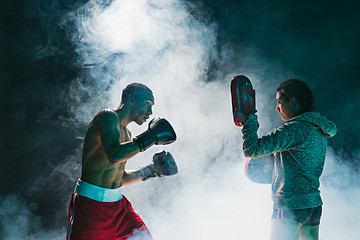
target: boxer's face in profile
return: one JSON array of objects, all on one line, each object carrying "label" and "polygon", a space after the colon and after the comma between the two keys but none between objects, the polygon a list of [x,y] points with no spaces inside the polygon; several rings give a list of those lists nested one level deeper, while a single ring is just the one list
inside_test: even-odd
[{"label": "boxer's face in profile", "polygon": [[142,125],[152,114],[152,108],[154,104],[154,98],[152,94],[146,92],[142,92],[140,93],[134,94],[133,98],[132,107],[132,120],[138,124],[138,125]]},{"label": "boxer's face in profile", "polygon": [[276,102],[277,100],[276,111],[277,111],[281,114],[280,115],[284,121],[288,121],[289,120],[295,116],[294,111],[294,98],[292,98],[289,100],[285,99],[278,91],[276,94]]}]

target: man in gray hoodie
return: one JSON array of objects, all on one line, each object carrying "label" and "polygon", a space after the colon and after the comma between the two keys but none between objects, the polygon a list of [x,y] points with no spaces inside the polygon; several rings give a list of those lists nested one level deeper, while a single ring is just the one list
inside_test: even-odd
[{"label": "man in gray hoodie", "polygon": [[268,135],[259,138],[257,133],[258,127],[257,115],[252,113],[248,115],[243,127],[243,149],[246,157],[257,158],[268,155],[275,155],[272,185],[273,212],[271,226],[271,239],[284,239],[288,240],[309,239],[318,239],[318,233],[323,203],[320,194],[319,187],[320,183],[319,179],[323,171],[327,145],[327,139],[335,135],[337,130],[336,125],[317,112],[312,112],[313,106],[313,96],[309,87],[302,81],[295,79],[290,79],[278,85],[276,96],[277,105],[276,109],[280,114],[284,122]]}]

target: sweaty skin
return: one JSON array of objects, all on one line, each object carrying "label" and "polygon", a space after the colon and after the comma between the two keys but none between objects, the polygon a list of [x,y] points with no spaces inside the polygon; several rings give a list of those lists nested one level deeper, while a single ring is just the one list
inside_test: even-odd
[{"label": "sweaty skin", "polygon": [[143,124],[149,117],[152,113],[152,108],[154,101],[152,94],[142,92],[129,97],[128,101],[120,105],[117,109],[113,110],[108,109],[100,111],[93,119],[89,125],[85,136],[82,159],[82,167],[81,180],[105,188],[117,188],[123,185],[131,184],[136,182],[141,181],[141,177],[135,174],[135,170],[124,170],[127,160],[140,152],[138,145],[131,140],[131,134],[127,127],[129,123],[134,121],[139,125]]}]

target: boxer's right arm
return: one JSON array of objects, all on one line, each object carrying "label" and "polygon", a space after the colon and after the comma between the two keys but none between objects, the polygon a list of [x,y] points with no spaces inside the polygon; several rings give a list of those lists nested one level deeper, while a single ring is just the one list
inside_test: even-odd
[{"label": "boxer's right arm", "polygon": [[103,146],[107,156],[108,160],[113,164],[126,161],[135,155],[140,152],[140,150],[137,144],[131,141],[123,143],[120,143],[120,133],[118,127],[118,119],[115,113],[111,111],[103,111],[98,118],[96,123],[99,126],[101,142]]}]

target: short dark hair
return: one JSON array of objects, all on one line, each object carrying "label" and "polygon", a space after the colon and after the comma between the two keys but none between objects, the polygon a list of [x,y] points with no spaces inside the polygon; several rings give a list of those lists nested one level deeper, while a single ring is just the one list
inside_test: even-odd
[{"label": "short dark hair", "polygon": [[137,92],[145,92],[151,95],[153,95],[152,91],[145,85],[144,84],[135,82],[128,85],[123,89],[122,93],[121,102],[124,103],[125,103],[130,94],[131,95],[136,95]]},{"label": "short dark hair", "polygon": [[287,101],[294,97],[300,105],[302,113],[311,111],[313,110],[314,100],[312,92],[308,85],[304,82],[300,80],[296,79],[288,79],[280,84],[277,89],[277,92],[281,93],[280,94],[280,96],[284,97]]}]

